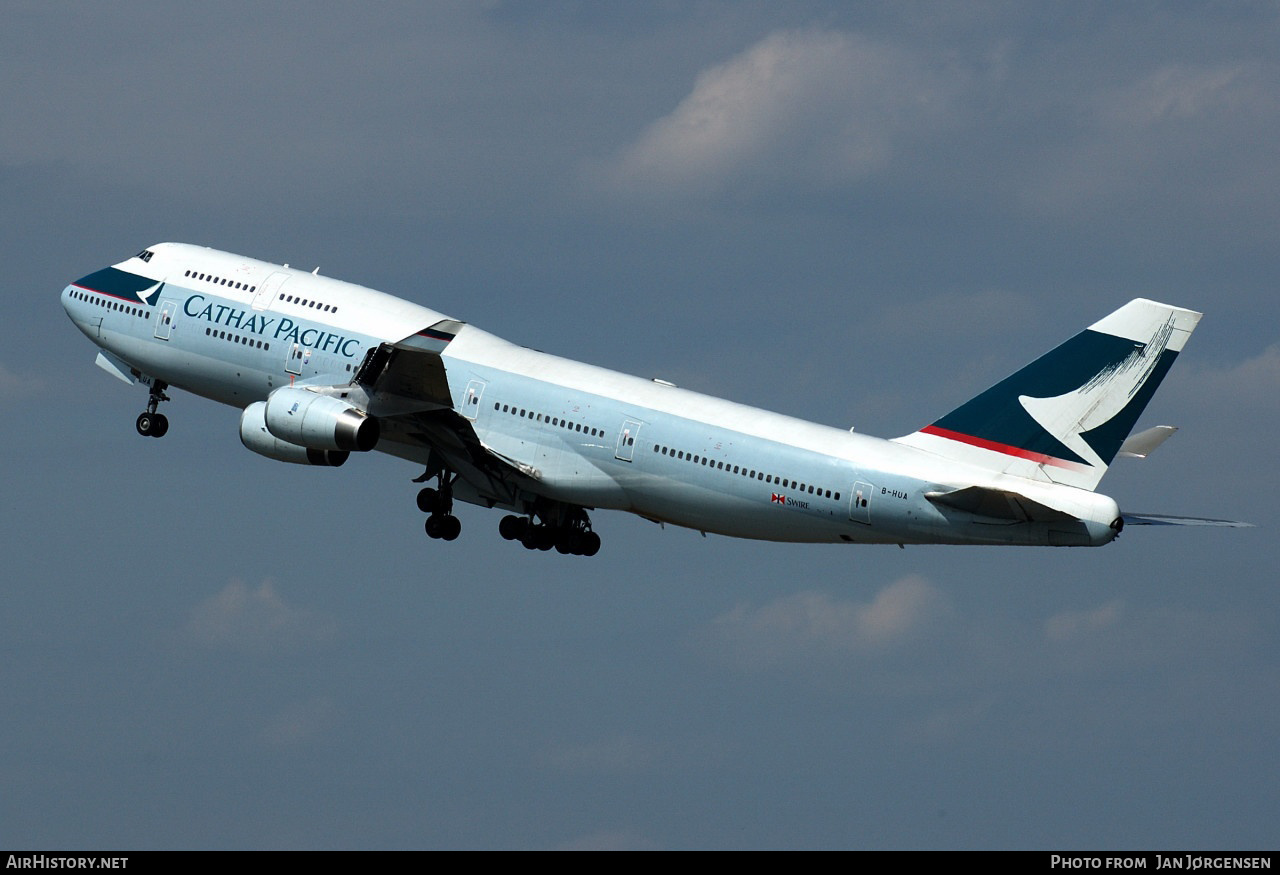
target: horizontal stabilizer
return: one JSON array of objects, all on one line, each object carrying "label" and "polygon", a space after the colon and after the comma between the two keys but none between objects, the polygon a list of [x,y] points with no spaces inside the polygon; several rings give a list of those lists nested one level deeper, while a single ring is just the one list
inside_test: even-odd
[{"label": "horizontal stabilizer", "polygon": [[1128,437],[1119,449],[1118,456],[1144,459],[1169,437],[1179,429],[1173,426],[1156,426]]},{"label": "horizontal stabilizer", "polygon": [[925,492],[925,498],[935,504],[990,518],[1022,522],[1036,521],[1041,522],[1076,520],[1074,516],[1055,509],[1014,492],[977,486],[972,486],[949,492]]},{"label": "horizontal stabilizer", "polygon": [[1241,527],[1255,527],[1250,523],[1218,519],[1146,514],[1136,514],[1124,513],[1122,517],[1126,525],[1155,525],[1188,526]]}]

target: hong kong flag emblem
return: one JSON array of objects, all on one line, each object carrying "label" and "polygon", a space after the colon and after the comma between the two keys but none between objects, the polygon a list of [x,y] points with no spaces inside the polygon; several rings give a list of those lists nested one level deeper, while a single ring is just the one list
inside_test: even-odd
[{"label": "hong kong flag emblem", "polygon": [[785,504],[785,496],[776,492],[772,494],[772,503]]}]

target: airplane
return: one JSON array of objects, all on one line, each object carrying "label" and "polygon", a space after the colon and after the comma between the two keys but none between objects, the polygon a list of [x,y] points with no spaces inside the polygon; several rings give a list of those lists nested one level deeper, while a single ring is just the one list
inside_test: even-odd
[{"label": "airplane", "polygon": [[890,441],[802,420],[526,348],[413,302],[310,272],[190,244],[160,243],[67,285],[61,301],[72,322],[99,348],[96,364],[125,383],[148,387],[148,402],[135,424],[139,435],[159,438],[169,429],[159,407],[174,387],[242,409],[238,434],[245,447],[272,460],[321,467],[339,467],[354,453],[379,450],[424,466],[417,501],[428,537],[450,541],[460,536],[455,501],[506,510],[499,534],[532,549],[590,556],[602,545],[587,512],[612,508],[706,533],[778,542],[1094,546],[1112,542],[1126,525],[1242,525],[1231,521],[1122,513],[1115,500],[1094,491],[1116,456],[1145,457],[1175,429],[1161,426],[1129,434],[1201,317],[1201,313],[1144,299],[1131,301],[1012,375],[916,432]]}]

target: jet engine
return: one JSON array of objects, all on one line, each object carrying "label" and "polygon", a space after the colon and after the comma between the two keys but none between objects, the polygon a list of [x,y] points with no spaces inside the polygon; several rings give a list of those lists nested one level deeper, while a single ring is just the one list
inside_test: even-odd
[{"label": "jet engine", "polygon": [[243,411],[240,421],[240,439],[246,448],[271,459],[298,464],[334,467],[341,466],[348,458],[350,452],[342,450],[313,449],[281,440],[268,431],[265,421],[266,402],[259,401],[250,405]]},{"label": "jet engine", "polygon": [[369,451],[378,443],[380,431],[377,419],[358,411],[343,400],[292,387],[283,387],[273,392],[265,403],[264,422],[266,428],[275,438],[303,447],[326,450]]}]

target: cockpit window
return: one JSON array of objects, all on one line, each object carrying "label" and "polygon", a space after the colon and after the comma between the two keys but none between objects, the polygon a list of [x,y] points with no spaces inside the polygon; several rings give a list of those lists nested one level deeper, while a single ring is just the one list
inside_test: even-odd
[{"label": "cockpit window", "polygon": [[150,250],[143,250],[142,252],[138,253],[136,257],[144,261],[145,262],[149,262],[153,256],[153,252]]}]

